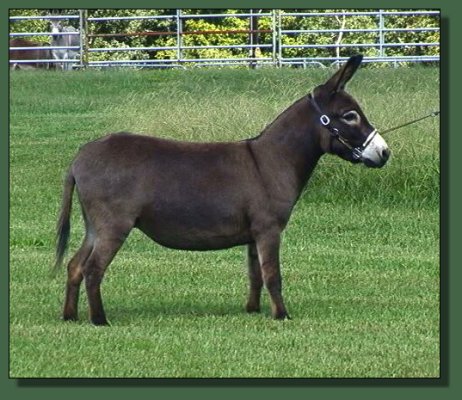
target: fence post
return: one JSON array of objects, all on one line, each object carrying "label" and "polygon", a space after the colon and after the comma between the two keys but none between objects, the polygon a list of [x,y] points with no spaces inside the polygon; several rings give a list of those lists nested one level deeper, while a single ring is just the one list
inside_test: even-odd
[{"label": "fence post", "polygon": [[258,21],[258,15],[254,15],[253,9],[250,9],[250,13],[251,15],[249,18],[250,27],[249,25],[250,30],[249,39],[249,44],[251,45],[250,52],[250,56],[253,60],[249,63],[251,68],[255,68],[257,64],[256,56],[257,52],[256,51],[256,47],[259,43],[259,32],[254,32],[259,30]]},{"label": "fence post", "polygon": [[181,62],[183,57],[182,52],[182,40],[183,28],[182,11],[181,9],[177,9],[176,15],[177,35],[177,60],[180,65]]},{"label": "fence post", "polygon": [[276,65],[277,60],[276,49],[276,15],[275,10],[274,8],[271,12],[271,21],[272,41],[272,49],[271,47],[272,55],[272,61],[273,65]]},{"label": "fence post", "polygon": [[282,63],[282,33],[281,35],[282,25],[281,10],[275,9],[273,11],[274,15],[273,20],[274,25],[273,30],[273,49],[275,62],[277,67],[281,67]]},{"label": "fence post", "polygon": [[379,55],[382,59],[384,56],[384,20],[383,9],[379,9]]},{"label": "fence post", "polygon": [[88,10],[84,9],[79,9],[79,30],[80,36],[79,34],[80,42],[80,63],[79,67],[84,68],[88,67]]}]

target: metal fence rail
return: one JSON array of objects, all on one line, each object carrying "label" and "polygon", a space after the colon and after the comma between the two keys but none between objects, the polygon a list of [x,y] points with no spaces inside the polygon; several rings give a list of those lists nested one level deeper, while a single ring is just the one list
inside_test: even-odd
[{"label": "metal fence rail", "polygon": [[[408,17],[423,16],[433,16],[439,18],[439,11],[420,11],[416,10],[402,11],[389,11],[381,9],[373,12],[355,12],[347,11],[318,13],[320,12],[305,13],[299,12],[278,14],[279,41],[278,52],[278,58],[281,65],[300,63],[304,65],[312,63],[328,62],[337,63],[348,58],[341,56],[341,51],[348,48],[363,49],[374,49],[378,50],[376,55],[364,58],[366,62],[418,62],[439,61],[439,55],[419,55],[399,56],[387,54],[387,48],[402,48],[411,47],[415,49],[419,47],[439,47],[439,42],[394,42],[388,41],[386,35],[390,33],[427,32],[438,32],[440,27],[429,27],[425,26],[400,28],[386,28],[387,19],[394,16],[404,16]],[[348,28],[344,26],[339,29],[300,29],[296,30],[284,29],[284,19],[293,17],[304,18],[311,17],[334,18],[342,19],[361,17],[371,17],[376,19],[376,28]],[[288,36],[323,34],[335,35],[339,38],[350,33],[370,33],[374,35],[368,43],[346,43],[339,40],[335,43],[313,44],[283,44],[284,38]],[[324,57],[320,56],[312,57],[293,57],[286,55],[286,51],[292,49],[317,49],[321,47],[325,49],[335,49],[337,54],[333,56]]]},{"label": "metal fence rail", "polygon": [[[61,20],[78,25],[78,32],[61,32],[62,35],[79,35],[80,46],[10,45],[10,64],[17,66],[24,64],[62,65],[68,62],[77,68],[119,66],[142,67],[173,67],[223,65],[246,65],[250,66],[269,65],[279,66],[290,65],[325,65],[339,63],[348,58],[348,52],[352,50],[366,52],[365,62],[386,62],[390,63],[415,62],[439,62],[439,41],[410,41],[401,35],[431,32],[439,33],[439,11],[406,10],[394,11],[385,10],[318,12],[293,12],[277,9],[262,13],[251,9],[244,13],[230,14],[191,14],[179,9],[169,15],[153,15],[133,16],[90,17],[87,10],[79,10],[74,15],[10,16],[10,39],[43,37],[46,41],[58,34],[49,32],[17,32],[14,27],[17,22],[27,20],[40,20],[44,21]],[[94,28],[101,24],[110,24],[121,21],[164,21],[167,29],[156,31],[100,33]],[[171,39],[169,45],[111,47],[94,45],[98,38],[144,37],[142,36],[166,37]],[[206,20],[229,17],[238,18],[246,21],[247,29],[188,30],[184,28],[188,20]],[[228,44],[185,44],[185,37],[201,35],[208,37],[221,34],[238,38],[240,43]],[[427,17],[433,21],[432,26],[389,27],[389,20],[397,16],[406,18]],[[335,19],[340,24],[338,28],[327,29],[311,26],[312,17]],[[233,56],[196,56],[202,50],[233,50]],[[78,59],[57,59],[53,50],[74,50],[78,55]],[[48,58],[16,56],[22,51],[37,55],[39,50],[50,51]],[[367,40],[360,41],[353,39],[356,34],[368,34]],[[424,48],[435,48],[434,55],[420,54]],[[259,22],[263,17],[269,26],[260,29]],[[297,29],[287,26],[287,21],[297,21]],[[357,26],[361,18],[369,18],[361,26]],[[397,50],[405,49],[407,54],[395,54]]]}]

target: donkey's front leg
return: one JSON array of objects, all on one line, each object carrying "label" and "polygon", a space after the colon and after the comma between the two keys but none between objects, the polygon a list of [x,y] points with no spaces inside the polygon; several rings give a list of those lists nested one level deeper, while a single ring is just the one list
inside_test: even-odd
[{"label": "donkey's front leg", "polygon": [[250,313],[255,312],[260,312],[260,302],[261,292],[263,284],[262,273],[257,250],[256,245],[257,244],[253,243],[248,245],[247,253],[248,271],[250,290],[248,299],[246,307],[246,311]]},{"label": "donkey's front leg", "polygon": [[257,250],[262,272],[263,280],[270,295],[272,312],[273,319],[290,319],[283,302],[282,291],[282,284],[281,279],[279,258],[280,238],[280,232],[275,233],[269,233],[259,238],[256,242]]}]

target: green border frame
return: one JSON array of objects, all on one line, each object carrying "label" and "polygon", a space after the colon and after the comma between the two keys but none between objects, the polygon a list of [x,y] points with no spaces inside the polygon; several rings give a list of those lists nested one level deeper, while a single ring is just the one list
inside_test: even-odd
[{"label": "green border frame", "polygon": [[[5,187],[0,193],[0,225],[1,229],[0,256],[4,267],[0,269],[1,316],[5,323],[0,332],[0,385],[8,398],[20,399],[32,396],[49,400],[66,396],[69,400],[87,395],[109,396],[116,399],[126,397],[129,392],[141,399],[148,396],[171,397],[229,398],[239,396],[270,399],[284,395],[295,399],[310,396],[326,398],[349,397],[356,399],[388,398],[392,395],[423,399],[451,399],[460,397],[462,369],[461,345],[457,338],[461,338],[461,314],[456,304],[462,304],[461,291],[456,285],[461,281],[461,270],[457,265],[461,258],[461,246],[457,246],[456,241],[461,233],[461,224],[457,224],[460,214],[459,208],[462,198],[455,171],[460,165],[462,158],[455,153],[462,147],[460,134],[455,130],[456,100],[455,88],[460,84],[461,57],[457,38],[462,37],[461,25],[456,19],[459,14],[460,5],[453,1],[449,5],[442,2],[422,0],[380,0],[376,2],[357,0],[342,2],[338,0],[310,1],[306,0],[228,1],[197,0],[190,2],[183,0],[132,0],[127,4],[104,0],[82,1],[65,3],[61,1],[3,0],[0,6],[1,18],[1,53],[2,61],[0,65],[3,86],[1,104],[2,110],[0,144],[0,178]],[[441,247],[441,311],[442,319],[441,352],[441,379],[327,379],[323,380],[309,379],[276,379],[176,380],[172,379],[152,380],[115,380],[41,379],[23,380],[8,379],[9,346],[8,341],[8,293],[9,177],[8,92],[8,8],[29,8],[192,8],[408,8],[432,8],[441,9],[442,15],[441,108]]]}]

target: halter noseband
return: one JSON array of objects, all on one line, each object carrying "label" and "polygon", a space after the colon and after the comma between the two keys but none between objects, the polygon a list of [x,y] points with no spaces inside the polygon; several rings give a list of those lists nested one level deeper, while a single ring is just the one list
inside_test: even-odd
[{"label": "halter noseband", "polygon": [[361,159],[362,155],[364,151],[374,138],[378,132],[375,128],[368,136],[364,143],[360,146],[355,147],[351,145],[347,139],[340,134],[339,130],[331,125],[331,119],[325,114],[324,114],[315,100],[314,95],[310,93],[308,96],[308,99],[313,106],[320,115],[319,120],[322,125],[330,132],[332,136],[338,140],[351,151],[354,159]]}]

